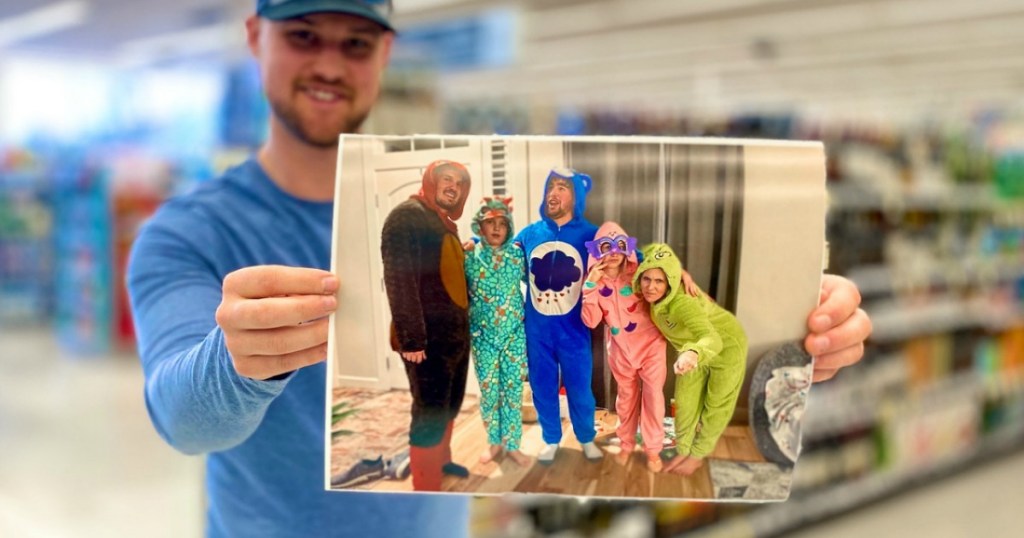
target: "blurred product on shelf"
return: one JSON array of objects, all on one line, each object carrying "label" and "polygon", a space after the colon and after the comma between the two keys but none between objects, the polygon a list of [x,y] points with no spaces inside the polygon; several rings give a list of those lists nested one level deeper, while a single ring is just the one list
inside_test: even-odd
[{"label": "blurred product on shelf", "polygon": [[20,325],[41,323],[51,316],[54,307],[52,283],[53,279],[53,186],[41,163],[29,151],[0,148],[0,324]]}]

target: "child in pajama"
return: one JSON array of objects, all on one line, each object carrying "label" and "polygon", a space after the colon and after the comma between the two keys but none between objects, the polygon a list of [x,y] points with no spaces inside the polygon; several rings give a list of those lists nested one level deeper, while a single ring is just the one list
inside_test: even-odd
[{"label": "child in pajama", "polygon": [[523,386],[526,369],[526,350],[524,320],[524,298],[520,287],[525,277],[525,262],[523,250],[512,244],[511,198],[485,198],[484,203],[473,218],[472,229],[481,241],[466,253],[465,273],[470,299],[469,307],[471,346],[476,372],[482,395],[480,409],[490,445],[480,457],[482,463],[490,462],[505,449],[513,461],[520,465],[527,465],[530,459],[519,450],[522,433],[522,410]]},{"label": "child in pajama", "polygon": [[607,325],[608,353],[607,361],[618,386],[615,408],[619,421],[616,431],[622,448],[616,460],[625,465],[636,446],[636,435],[639,424],[649,471],[659,472],[663,465],[660,457],[664,436],[662,425],[665,414],[663,390],[666,377],[666,341],[650,317],[647,305],[633,288],[632,281],[638,266],[635,238],[629,237],[617,223],[607,221],[599,229],[593,240],[586,243],[589,255],[589,272],[583,288],[582,320],[588,326],[595,329],[602,321]]},{"label": "child in pajama", "polygon": [[632,285],[640,290],[643,297],[650,306],[650,314],[654,323],[679,354],[673,368],[676,375],[675,394],[675,427],[678,455],[664,467],[665,471],[689,476],[702,466],[704,458],[713,451],[718,440],[731,420],[745,375],[747,348],[747,340],[744,330],[734,316],[702,293],[695,297],[679,291],[677,286],[682,269],[680,261],[667,244],[653,244],[643,249],[644,260],[636,271]]}]

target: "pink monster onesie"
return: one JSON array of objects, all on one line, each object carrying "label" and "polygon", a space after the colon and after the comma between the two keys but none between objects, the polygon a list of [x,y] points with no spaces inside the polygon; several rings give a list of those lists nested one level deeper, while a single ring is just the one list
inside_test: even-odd
[{"label": "pink monster onesie", "polygon": [[650,318],[649,307],[638,292],[632,289],[632,280],[639,264],[636,254],[636,240],[628,237],[618,223],[606,222],[599,228],[593,243],[588,243],[589,259],[588,267],[593,267],[598,260],[597,253],[603,258],[610,252],[618,252],[626,255],[623,268],[618,276],[613,278],[606,275],[597,282],[585,281],[583,293],[582,320],[588,327],[595,328],[604,320],[610,340],[608,363],[618,385],[618,394],[615,407],[620,423],[616,432],[621,441],[623,451],[630,452],[634,451],[638,422],[642,433],[644,447],[649,459],[655,458],[661,450],[664,437],[663,422],[665,414],[663,389],[667,375],[666,352],[666,341]]}]

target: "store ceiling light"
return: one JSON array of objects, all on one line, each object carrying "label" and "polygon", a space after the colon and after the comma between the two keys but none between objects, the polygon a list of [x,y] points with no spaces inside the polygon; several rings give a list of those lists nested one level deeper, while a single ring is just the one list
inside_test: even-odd
[{"label": "store ceiling light", "polygon": [[12,44],[61,31],[84,23],[88,19],[90,8],[89,3],[84,0],[67,0],[28,11],[21,14],[8,17],[0,20],[0,50]]}]

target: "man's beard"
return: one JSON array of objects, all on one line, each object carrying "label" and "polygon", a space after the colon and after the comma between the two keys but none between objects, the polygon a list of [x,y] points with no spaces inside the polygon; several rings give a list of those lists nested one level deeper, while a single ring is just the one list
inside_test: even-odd
[{"label": "man's beard", "polygon": [[272,112],[292,135],[309,145],[324,149],[336,148],[338,144],[338,136],[344,133],[356,133],[369,115],[369,110],[346,117],[338,128],[327,135],[311,133],[305,128],[301,119],[294,107],[275,101],[270,101]]},{"label": "man's beard", "polygon": [[459,204],[459,198],[457,197],[453,202],[449,203],[441,197],[435,198],[435,202],[438,206],[447,211],[451,212],[457,209]]},{"label": "man's beard", "polygon": [[548,218],[554,219],[558,219],[563,217],[568,214],[568,210],[563,206],[559,205],[556,209],[547,209],[547,214]]}]

